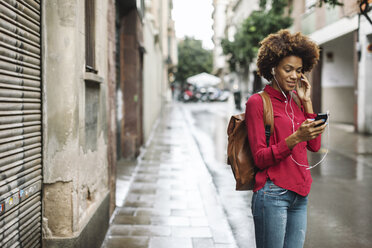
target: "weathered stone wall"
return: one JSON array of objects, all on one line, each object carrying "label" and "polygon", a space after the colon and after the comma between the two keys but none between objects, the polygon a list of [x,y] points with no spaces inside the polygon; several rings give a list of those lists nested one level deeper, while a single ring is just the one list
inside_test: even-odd
[{"label": "weathered stone wall", "polygon": [[108,101],[107,85],[108,65],[107,39],[108,33],[107,14],[108,3],[104,1],[95,1],[96,6],[95,17],[95,51],[97,75],[85,72],[85,20],[84,1],[72,0],[49,0],[43,2],[43,18],[42,22],[43,30],[43,99],[44,103],[43,116],[43,130],[44,134],[43,147],[44,166],[43,171],[43,231],[44,239],[50,239],[62,237],[77,237],[107,196],[109,188],[108,181],[107,131]]}]

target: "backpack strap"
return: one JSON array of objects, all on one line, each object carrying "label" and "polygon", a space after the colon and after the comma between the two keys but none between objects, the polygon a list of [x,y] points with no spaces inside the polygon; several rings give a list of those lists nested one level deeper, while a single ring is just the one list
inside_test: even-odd
[{"label": "backpack strap", "polygon": [[270,137],[273,132],[274,129],[273,124],[274,120],[273,115],[273,110],[270,98],[268,94],[264,91],[262,91],[258,93],[262,98],[263,102],[263,115],[265,130],[265,132],[267,147],[269,146]]},{"label": "backpack strap", "polygon": [[292,98],[295,102],[301,111],[301,104],[300,100],[297,95],[296,93],[295,95],[295,93],[291,91],[290,93]]}]

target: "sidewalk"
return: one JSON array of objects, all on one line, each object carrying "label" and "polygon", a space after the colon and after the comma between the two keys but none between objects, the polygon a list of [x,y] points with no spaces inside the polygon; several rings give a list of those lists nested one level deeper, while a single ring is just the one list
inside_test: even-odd
[{"label": "sidewalk", "polygon": [[330,140],[329,149],[337,153],[339,153],[351,159],[367,165],[372,167],[372,136],[368,135],[355,133],[352,125],[347,125],[336,123],[330,123]]},{"label": "sidewalk", "polygon": [[[180,109],[176,106],[168,106],[159,120],[146,147],[142,153],[134,170],[128,192],[122,187],[123,194],[127,196],[122,204],[116,209],[110,224],[103,247],[108,248],[122,247],[127,248],[173,248],[232,248],[236,246],[231,230],[211,178],[204,164],[199,151]],[[121,172],[123,168],[118,168],[118,178]]]}]

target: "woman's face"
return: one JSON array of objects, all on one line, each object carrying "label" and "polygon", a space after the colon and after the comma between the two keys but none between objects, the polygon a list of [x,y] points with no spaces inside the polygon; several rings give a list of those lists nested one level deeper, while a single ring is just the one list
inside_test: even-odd
[{"label": "woman's face", "polygon": [[274,78],[272,82],[272,85],[274,89],[280,90],[277,84],[278,83],[283,91],[286,92],[294,90],[297,83],[300,79],[302,74],[302,59],[299,57],[291,55],[291,56],[284,57],[274,69],[275,73]]}]

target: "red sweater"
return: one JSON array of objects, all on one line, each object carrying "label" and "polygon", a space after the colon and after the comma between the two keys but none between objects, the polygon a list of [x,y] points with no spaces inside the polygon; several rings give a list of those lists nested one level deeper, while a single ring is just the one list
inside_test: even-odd
[{"label": "red sweater", "polygon": [[[264,90],[269,94],[272,103],[274,116],[274,131],[270,138],[270,146],[267,148],[265,133],[265,129],[263,123],[263,102],[261,97],[257,94],[252,95],[247,102],[245,116],[248,129],[248,137],[253,156],[255,163],[259,170],[256,174],[254,192],[259,191],[265,184],[268,177],[278,186],[295,192],[305,197],[310,191],[312,180],[310,170],[306,170],[306,167],[297,165],[291,158],[290,155],[300,164],[308,165],[307,154],[306,148],[311,151],[315,152],[319,150],[321,145],[321,136],[307,142],[302,142],[298,144],[290,151],[284,139],[292,134],[292,123],[285,110],[286,100],[282,93],[267,85]],[[303,106],[300,111],[293,98],[291,102],[292,110],[289,103],[287,105],[287,112],[290,117],[293,109],[294,115],[294,129],[297,130],[302,123],[308,118],[315,118],[316,114],[304,113]],[[289,94],[286,98],[290,99]]]}]

